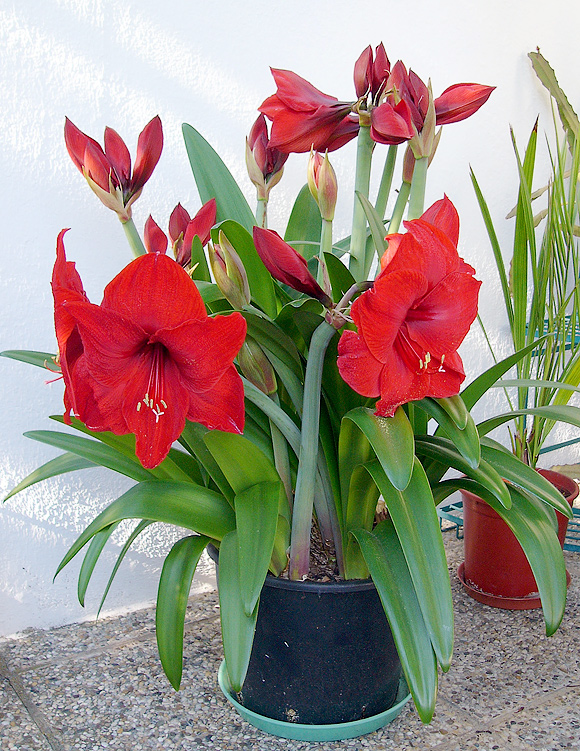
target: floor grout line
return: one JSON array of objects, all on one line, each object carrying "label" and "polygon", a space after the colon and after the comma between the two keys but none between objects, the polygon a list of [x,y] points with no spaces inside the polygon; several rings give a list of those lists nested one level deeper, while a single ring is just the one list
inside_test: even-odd
[{"label": "floor grout line", "polygon": [[42,711],[35,703],[29,693],[26,689],[19,675],[15,673],[11,670],[2,653],[0,653],[0,674],[10,685],[32,721],[47,741],[52,751],[66,751],[59,733],[52,728],[46,716]]}]

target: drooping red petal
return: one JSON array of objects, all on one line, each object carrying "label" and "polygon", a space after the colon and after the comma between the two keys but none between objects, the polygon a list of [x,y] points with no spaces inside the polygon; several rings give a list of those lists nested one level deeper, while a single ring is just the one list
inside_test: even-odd
[{"label": "drooping red petal", "polygon": [[351,330],[344,330],[338,344],[338,355],[337,363],[340,374],[344,381],[359,394],[368,397],[375,397],[380,395],[380,379],[384,364],[373,357],[361,336]]},{"label": "drooping red petal", "polygon": [[434,100],[436,115],[436,124],[440,125],[458,122],[469,117],[477,111],[488,99],[495,87],[469,83],[454,84],[446,89],[441,96]]},{"label": "drooping red petal", "polygon": [[373,97],[380,93],[390,73],[390,63],[382,42],[376,47],[375,54],[375,58],[372,71],[372,93]]},{"label": "drooping red petal", "polygon": [[215,429],[228,432],[243,433],[245,415],[244,402],[244,393],[242,381],[233,364],[225,372],[219,381],[213,386],[211,390],[194,394],[189,393],[190,401],[187,419],[200,423],[211,429]]},{"label": "drooping red petal", "polygon": [[145,127],[138,139],[137,150],[134,169],[129,192],[131,196],[143,187],[150,177],[160,158],[163,146],[163,138],[162,125],[159,116],[155,116]]},{"label": "drooping red petal", "polygon": [[147,254],[134,260],[113,279],[105,289],[102,307],[116,312],[139,325],[145,332],[154,333],[160,329],[176,327],[186,320],[202,320],[208,316],[200,294],[195,284],[184,269],[166,254]]},{"label": "drooping red petal", "polygon": [[145,223],[144,232],[144,243],[148,253],[158,253],[165,254],[167,249],[168,240],[165,234],[150,215]]},{"label": "drooping red petal", "polygon": [[104,139],[105,154],[116,174],[120,184],[124,189],[128,187],[131,175],[131,159],[129,151],[125,143],[118,133],[108,126],[105,130]]},{"label": "drooping red petal", "polygon": [[[277,86],[276,96],[288,107],[296,111],[300,111],[307,112],[322,106],[331,106],[339,102],[337,98],[323,93],[303,78],[292,71],[279,69],[270,68]],[[265,114],[269,114],[260,107],[259,110]]]}]

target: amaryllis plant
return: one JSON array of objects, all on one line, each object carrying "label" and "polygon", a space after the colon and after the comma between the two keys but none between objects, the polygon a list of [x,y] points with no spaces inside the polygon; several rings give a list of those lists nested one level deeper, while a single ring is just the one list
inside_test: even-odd
[{"label": "amaryllis plant", "polygon": [[[82,602],[95,564],[114,529],[125,519],[138,520],[119,556],[119,563],[136,537],[155,520],[191,530],[168,553],[159,581],[157,633],[161,662],[176,689],[181,681],[184,618],[188,594],[199,558],[209,542],[219,549],[219,595],[225,659],[232,687],[240,691],[248,665],[262,585],[267,575],[301,580],[317,575],[311,568],[311,543],[315,540],[324,578],[373,578],[391,626],[406,678],[422,721],[429,722],[434,711],[439,665],[447,671],[452,655],[453,617],[449,577],[435,501],[464,485],[516,518],[526,517],[527,510],[512,499],[512,485],[531,508],[543,543],[534,561],[549,633],[558,628],[565,601],[564,560],[547,510],[552,506],[570,515],[567,505],[550,484],[501,446],[480,433],[468,411],[517,356],[475,379],[462,393],[466,373],[458,350],[477,314],[480,280],[458,252],[459,219],[450,197],[443,196],[430,207],[423,206],[427,171],[440,137],[438,126],[457,122],[475,113],[491,93],[492,87],[457,83],[435,99],[429,86],[400,62],[391,67],[383,46],[366,49],[354,65],[354,101],[340,102],[289,71],[273,70],[277,92],[264,101],[246,144],[246,160],[258,203],[255,214],[216,151],[189,125],[183,127],[185,142],[202,203],[193,217],[179,204],[168,220],[168,233],[150,216],[141,239],[130,216],[133,205],[160,156],[161,125],[156,117],[141,135],[134,170],[122,139],[107,128],[104,149],[67,121],[65,133],[70,155],[100,199],[120,216],[136,258],[107,285],[100,306],[88,300],[73,262],[65,257],[63,233],[59,236],[52,284],[59,355],[13,351],[5,354],[60,371],[64,382],[64,417],[56,417],[73,431],[32,433],[33,437],[67,452],[37,470],[13,492],[47,477],[97,464],[133,478],[135,485],[104,509],[75,542],[58,569],[84,550],[79,587]],[[300,192],[283,237],[267,225],[267,204],[290,153],[310,151],[307,186]],[[346,239],[332,231],[338,184],[328,154],[358,138],[352,232]],[[392,211],[386,213],[399,147],[404,149],[401,185]],[[385,160],[378,196],[369,196],[371,161]]]}]

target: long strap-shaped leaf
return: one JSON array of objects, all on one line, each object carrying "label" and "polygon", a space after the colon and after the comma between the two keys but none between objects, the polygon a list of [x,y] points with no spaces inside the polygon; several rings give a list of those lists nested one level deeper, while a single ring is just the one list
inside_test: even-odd
[{"label": "long strap-shaped leaf", "polygon": [[479,465],[481,454],[478,432],[472,417],[468,415],[464,428],[460,429],[457,424],[457,420],[450,416],[449,411],[438,401],[444,401],[428,398],[414,403],[437,421],[441,429],[454,444],[460,453],[471,466],[475,468]]},{"label": "long strap-shaped leaf", "polygon": [[57,573],[101,530],[108,526],[124,519],[147,519],[185,527],[216,540],[221,540],[227,533],[235,528],[235,516],[231,507],[220,494],[203,487],[188,483],[157,481],[150,481],[137,484],[110,504],[80,535],[58,566]]},{"label": "long strap-shaped leaf", "polygon": [[184,626],[187,603],[194,574],[201,555],[210,540],[206,537],[194,535],[183,538],[175,543],[165,560],[159,583],[156,611],[156,633],[159,655],[164,671],[172,686],[178,691],[181,682],[183,662],[183,648]]},{"label": "long strap-shaped leaf", "polygon": [[500,473],[503,478],[519,488],[532,494],[545,503],[553,507],[569,518],[573,515],[569,505],[560,492],[545,478],[534,469],[523,463],[509,451],[493,442],[485,439],[482,443],[482,454],[485,460],[494,466]]},{"label": "long strap-shaped leaf", "polygon": [[428,436],[416,439],[416,451],[418,456],[434,460],[442,465],[456,469],[475,480],[488,489],[498,501],[508,509],[511,505],[511,499],[507,488],[500,475],[493,465],[482,459],[477,468],[472,467],[458,452],[452,442],[441,437],[433,436]]},{"label": "long strap-shaped leaf", "polygon": [[492,498],[485,499],[489,504],[506,522],[520,543],[529,562],[537,584],[546,625],[546,633],[549,637],[557,630],[563,617],[566,601],[566,568],[561,547],[555,531],[540,502],[533,497],[524,495],[514,488],[510,488],[512,507],[508,510]]},{"label": "long strap-shaped leaf", "polygon": [[202,202],[206,202],[212,198],[216,198],[217,208],[217,222],[233,219],[251,232],[255,222],[255,218],[239,187],[226,166],[211,145],[190,125],[183,124],[183,135],[190,163]]},{"label": "long strap-shaped leaf", "polygon": [[404,491],[397,490],[389,481],[378,462],[369,464],[368,469],[381,493],[394,526],[410,572],[426,626],[430,636],[436,656],[444,671],[449,670],[453,646],[453,608],[449,575],[439,522],[430,486],[422,466],[416,458],[411,481]]},{"label": "long strap-shaped leaf", "polygon": [[365,530],[353,530],[352,533],[361,547],[366,562],[378,592],[390,625],[406,679],[420,717],[424,723],[430,723],[434,712],[437,690],[437,664],[431,641],[425,625],[415,589],[392,521],[386,520],[375,527],[372,532]]},{"label": "long strap-shaped leaf", "polygon": [[[410,480],[413,469],[414,449],[412,428],[402,408],[398,409],[392,418],[385,418],[374,415],[372,410],[364,408],[356,408],[345,415],[344,421],[349,421],[355,424],[371,445],[374,453],[392,484],[400,490],[404,490]],[[347,463],[346,455],[349,451],[348,441],[344,439],[339,445],[339,454],[341,458],[341,470]],[[347,483],[349,478],[345,477]]]},{"label": "long strap-shaped leaf", "polygon": [[250,616],[246,614],[241,595],[239,572],[239,547],[236,531],[232,531],[223,538],[220,547],[218,571],[218,586],[219,594],[221,627],[225,660],[228,673],[232,687],[236,692],[240,692],[246,674],[251,652],[259,604]]},{"label": "long strap-shaped leaf", "polygon": [[[235,496],[236,527],[238,544],[240,594],[246,615],[251,616],[255,609],[271,562],[276,536],[280,495],[284,491],[283,484],[279,481],[258,483],[247,488]],[[286,565],[285,549],[282,549],[276,557],[277,564],[275,574],[279,575]]]},{"label": "long strap-shaped leaf", "polygon": [[154,476],[137,462],[133,461],[114,449],[100,442],[61,432],[40,430],[27,432],[23,434],[29,438],[75,454],[96,464],[102,466],[129,477],[137,481],[145,481],[154,479]]},{"label": "long strap-shaped leaf", "polygon": [[20,482],[4,499],[4,502],[19,492],[32,485],[39,482],[59,475],[78,470],[97,466],[94,462],[80,457],[73,453],[67,452],[44,464],[36,469]]}]

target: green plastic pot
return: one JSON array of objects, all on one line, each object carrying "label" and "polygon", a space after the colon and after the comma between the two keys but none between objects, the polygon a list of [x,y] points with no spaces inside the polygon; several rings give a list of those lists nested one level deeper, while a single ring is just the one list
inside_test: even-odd
[{"label": "green plastic pot", "polygon": [[319,742],[341,740],[358,737],[377,730],[393,721],[400,713],[411,697],[404,678],[400,679],[398,691],[395,704],[387,710],[376,715],[353,721],[335,724],[316,725],[286,722],[270,718],[249,710],[238,702],[230,685],[225,662],[222,662],[218,673],[218,683],[227,701],[233,706],[244,720],[255,727],[265,732],[282,738],[314,742]]}]

